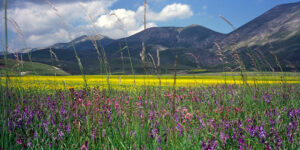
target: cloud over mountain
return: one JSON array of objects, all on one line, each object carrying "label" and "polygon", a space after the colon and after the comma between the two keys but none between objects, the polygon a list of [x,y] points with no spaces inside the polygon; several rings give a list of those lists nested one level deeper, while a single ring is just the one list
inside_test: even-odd
[{"label": "cloud over mountain", "polygon": [[[41,47],[50,45],[54,43],[62,42],[66,42],[78,36],[86,34],[100,34],[108,36],[112,38],[120,38],[132,35],[143,30],[143,13],[144,7],[140,6],[136,10],[132,10],[123,8],[115,9],[111,9],[112,5],[118,1],[116,0],[99,0],[95,1],[91,0],[88,1],[78,0],[73,1],[69,0],[42,0],[44,1],[36,0],[23,1],[19,0],[9,1],[8,17],[12,22],[16,22],[18,27],[10,22],[9,27],[10,31],[23,33],[26,44],[30,47]],[[157,12],[152,10],[149,6],[147,9],[147,27],[153,27],[157,26],[156,22],[161,22],[176,19],[183,19],[194,15],[188,4],[174,3],[166,6]],[[11,48],[23,48],[25,46],[20,38],[15,38],[10,41]]]}]

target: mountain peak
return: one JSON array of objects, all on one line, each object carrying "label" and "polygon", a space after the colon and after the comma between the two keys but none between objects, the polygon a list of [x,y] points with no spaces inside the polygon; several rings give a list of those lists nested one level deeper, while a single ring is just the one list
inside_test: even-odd
[{"label": "mountain peak", "polygon": [[273,8],[282,7],[287,7],[296,6],[300,6],[300,2],[294,2],[290,3],[287,3],[278,5],[275,7]]},{"label": "mountain peak", "polygon": [[[263,45],[270,42],[279,40],[283,40],[293,36],[300,30],[300,1],[295,3],[291,3],[279,5],[273,8],[261,15],[249,22],[239,28],[231,33],[229,34],[233,35],[238,34],[238,39],[236,39],[239,43],[239,47],[249,45],[247,46],[258,45]],[[231,38],[227,38],[225,43],[231,43]]]},{"label": "mountain peak", "polygon": [[98,34],[96,35],[83,35],[71,41],[72,42],[76,43],[83,42],[90,40],[101,40],[105,38],[110,39],[109,37]]}]

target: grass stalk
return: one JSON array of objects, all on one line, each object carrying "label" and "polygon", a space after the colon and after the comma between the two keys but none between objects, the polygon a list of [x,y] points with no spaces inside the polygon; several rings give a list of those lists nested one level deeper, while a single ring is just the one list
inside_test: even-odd
[{"label": "grass stalk", "polygon": [[175,132],[176,126],[176,122],[174,118],[175,118],[176,108],[176,85],[177,69],[176,71],[177,67],[177,61],[178,57],[176,54],[175,58],[174,67],[174,75],[173,90],[172,105],[172,118],[171,116],[172,121],[171,121],[173,125],[172,126],[173,129],[172,130],[173,134],[172,132],[172,138],[173,144],[175,144],[176,136]]},{"label": "grass stalk", "polygon": [[[233,57],[235,61],[235,63],[238,65],[237,69],[239,69],[240,73],[241,76],[243,80],[243,84],[247,84],[247,80],[246,69],[244,64],[238,52],[238,51],[237,47],[233,45],[233,50],[232,48],[233,53]],[[220,18],[221,18],[228,24],[232,27],[233,31],[237,30],[236,29],[234,25],[227,19],[224,16],[220,15],[219,14]],[[234,36],[232,36],[232,43],[235,44],[236,44]]]},{"label": "grass stalk", "polygon": [[120,41],[118,41],[118,42],[120,49],[121,53],[120,51],[121,55],[122,66],[122,70],[123,74],[125,74],[124,63],[124,59],[122,47]]},{"label": "grass stalk", "polygon": [[161,72],[160,65],[160,54],[159,50],[156,51],[157,59],[157,72],[159,80],[159,85],[161,88],[161,80],[160,76]]},{"label": "grass stalk", "polygon": [[106,53],[103,46],[102,45],[100,40],[97,42],[99,47],[100,47],[102,53],[104,64],[104,66],[106,70],[106,79],[108,87],[109,90],[110,88],[110,81],[109,81],[111,73],[109,65],[107,58]]},{"label": "grass stalk", "polygon": [[[132,60],[131,53],[130,55],[130,50],[128,44],[126,36],[124,39],[125,45],[124,49],[125,47],[127,50],[127,54],[129,58],[131,69],[131,74],[133,75],[134,79],[134,88],[136,84],[136,79],[133,65]],[[125,31],[123,22],[122,21],[117,15],[118,14],[112,13],[109,15],[114,16],[118,19],[117,20],[121,27],[120,29],[123,31]]]},{"label": "grass stalk", "polygon": [[[89,36],[87,34],[87,36],[93,44],[93,45],[96,50],[98,57],[98,59],[100,67],[100,74],[102,69],[101,64],[101,62],[103,62],[106,73],[106,79],[109,90],[110,88],[110,84],[109,77],[110,73],[109,64],[107,60],[105,51],[101,44],[101,39],[98,41],[97,39],[93,39]],[[80,5],[85,12],[89,19],[90,23],[93,27],[94,32],[97,33],[95,22],[91,15],[89,14],[87,9],[82,5]],[[99,50],[99,48],[100,48],[102,52],[102,58],[101,60],[101,54]],[[98,34],[101,36],[103,35]],[[98,36],[97,34],[96,36]],[[103,61],[101,61],[102,59]],[[99,47],[98,46],[99,44]]]},{"label": "grass stalk", "polygon": [[[73,50],[76,59],[81,73],[84,83],[85,90],[87,90],[87,82],[86,77],[84,71],[84,69],[80,59],[77,53],[75,46],[74,41],[71,41],[71,43]],[[58,13],[58,9],[48,0],[44,0],[51,8],[54,12],[56,16],[60,19],[61,23],[67,27],[68,27],[68,25],[64,20],[60,14]],[[69,39],[71,40],[69,33],[68,35]],[[30,60],[31,59],[31,55],[27,55],[30,56]]]},{"label": "grass stalk", "polygon": [[2,132],[3,138],[1,142],[2,143],[0,148],[3,147],[5,147],[5,144],[7,140],[7,113],[8,89],[9,84],[8,65],[8,61],[7,57],[8,53],[8,37],[7,20],[7,0],[5,0],[3,1],[4,11],[4,21],[5,41],[5,49],[4,53],[5,65],[5,92],[3,92],[3,99],[2,97],[3,106],[2,104],[3,110],[3,114],[2,112],[3,118],[1,119],[3,123],[3,127]]},{"label": "grass stalk", "polygon": [[[145,61],[146,57],[146,53],[145,40],[145,36],[143,35],[142,50],[140,54],[141,60],[143,65],[144,71],[144,72],[147,76],[146,63],[146,59]],[[147,1],[145,0],[144,1],[144,16],[143,20],[144,28],[144,32],[146,29],[146,12],[147,8],[146,10]],[[145,77],[144,75],[144,86],[146,86]]]}]

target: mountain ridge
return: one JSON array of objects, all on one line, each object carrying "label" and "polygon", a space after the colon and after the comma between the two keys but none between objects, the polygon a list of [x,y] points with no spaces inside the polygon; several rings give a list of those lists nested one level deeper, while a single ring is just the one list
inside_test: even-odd
[{"label": "mountain ridge", "polygon": [[[283,63],[283,68],[288,71],[292,68],[285,67],[291,64],[296,64],[296,70],[300,69],[299,59],[300,55],[300,40],[300,2],[296,2],[277,6],[259,16],[233,31],[227,34],[220,33],[199,25],[192,25],[184,27],[157,27],[149,28],[143,31],[128,37],[115,40],[105,37],[101,37],[101,43],[106,52],[106,55],[111,65],[110,69],[114,72],[126,71],[126,74],[130,73],[128,64],[125,69],[119,66],[125,61],[128,63],[129,57],[127,51],[121,49],[127,46],[133,61],[137,66],[136,70],[143,71],[140,59],[140,54],[142,47],[142,42],[146,43],[146,53],[156,59],[156,51],[159,50],[161,55],[161,63],[168,67],[162,69],[171,70],[175,55],[179,55],[178,62],[182,69],[199,68],[208,68],[219,71],[224,71],[224,62],[221,61],[218,47],[216,47],[216,43],[218,43],[228,61],[232,63],[233,59],[230,55],[234,47],[241,56],[247,69],[251,69],[257,67],[252,60],[255,59],[257,63],[262,65],[263,70],[273,71],[279,68],[275,62],[274,54],[278,56],[278,60]],[[57,45],[32,52],[33,60],[38,62],[49,63],[49,49],[51,47],[58,56],[62,58],[62,67],[74,74],[79,74],[78,66],[71,69],[67,68],[77,63],[75,57],[72,51],[72,42],[61,44],[64,46]],[[90,39],[92,37],[82,36],[73,40],[74,45],[83,64],[87,74],[96,74],[100,72],[96,69],[99,62],[95,49]],[[100,39],[95,37],[91,36],[96,40]]]}]

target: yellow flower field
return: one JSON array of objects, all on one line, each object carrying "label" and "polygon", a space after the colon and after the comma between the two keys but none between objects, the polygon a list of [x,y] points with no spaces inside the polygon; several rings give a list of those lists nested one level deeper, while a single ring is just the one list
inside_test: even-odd
[{"label": "yellow flower field", "polygon": [[[117,89],[136,90],[136,88],[143,86],[159,86],[161,81],[161,87],[173,87],[174,83],[174,77],[171,75],[165,75],[161,76],[159,81],[158,76],[150,75],[112,75],[108,76],[102,75],[87,75],[86,78],[88,87],[94,87],[107,88],[109,84],[110,88]],[[77,89],[82,89],[84,86],[84,81],[82,76],[26,76],[22,77],[9,77],[8,83],[10,87],[21,87],[26,89],[35,88],[43,89],[47,90],[64,89],[72,88]],[[210,74],[206,74],[199,76],[188,75],[176,76],[176,87],[193,87],[202,85],[223,84],[243,84],[243,81],[240,76],[236,76],[229,73],[226,75]],[[281,84],[279,83],[300,84],[300,77],[298,74],[290,75],[290,74],[283,76],[278,74],[274,75],[259,75],[251,74],[247,76],[246,84]],[[5,84],[5,79],[6,78],[2,77],[2,84]]]}]

